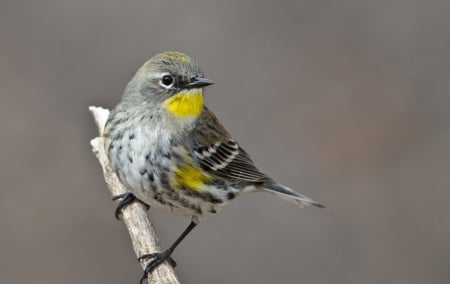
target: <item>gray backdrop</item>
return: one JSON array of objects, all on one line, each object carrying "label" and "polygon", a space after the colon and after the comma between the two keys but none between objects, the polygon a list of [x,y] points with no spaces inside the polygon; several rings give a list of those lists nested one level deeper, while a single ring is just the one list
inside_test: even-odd
[{"label": "gray backdrop", "polygon": [[[140,65],[152,55],[165,50],[178,50],[189,54],[199,62],[205,74],[217,83],[206,91],[206,102],[262,169],[278,180],[327,205],[331,210],[300,209],[269,194],[248,195],[233,202],[218,215],[209,217],[184,241],[174,255],[178,263],[177,272],[184,283],[450,283],[449,215],[450,125],[450,2],[409,0],[279,1],[166,1],[58,0],[24,1],[0,0],[0,191],[0,283],[137,283],[141,273],[124,226],[113,218],[114,205],[105,186],[98,163],[92,154],[89,142],[97,133],[87,107],[91,105],[115,106],[125,85]],[[153,210],[152,216],[165,246],[172,243],[189,221]]]}]

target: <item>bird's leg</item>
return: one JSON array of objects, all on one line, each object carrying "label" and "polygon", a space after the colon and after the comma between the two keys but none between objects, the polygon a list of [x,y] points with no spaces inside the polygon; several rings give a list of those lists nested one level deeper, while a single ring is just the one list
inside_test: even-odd
[{"label": "bird's leg", "polygon": [[[137,200],[140,201],[130,192],[125,192],[127,193],[120,194],[113,197],[112,200],[116,200],[120,199],[120,200],[115,210],[115,215],[116,219],[120,220],[120,216],[122,209],[133,202]],[[143,203],[147,208],[149,207],[148,205]]]},{"label": "bird's leg", "polygon": [[140,280],[140,284],[142,284],[144,280],[148,278],[148,274],[152,273],[153,270],[163,262],[167,260],[175,268],[176,263],[171,257],[172,253],[178,245],[192,230],[199,222],[198,218],[194,217],[193,218],[189,225],[175,241],[169,248],[161,252],[154,253],[142,255],[137,259],[140,261],[144,259],[152,259],[147,265],[144,270],[144,274]]}]

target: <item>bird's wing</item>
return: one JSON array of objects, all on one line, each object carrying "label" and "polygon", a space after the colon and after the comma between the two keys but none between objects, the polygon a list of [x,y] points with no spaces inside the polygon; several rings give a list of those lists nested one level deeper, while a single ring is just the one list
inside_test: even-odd
[{"label": "bird's wing", "polygon": [[223,178],[239,181],[260,182],[270,181],[270,178],[258,170],[249,156],[228,133],[213,114],[209,110],[205,108],[197,125],[194,129],[191,134],[193,157],[198,161],[202,168],[214,174]]}]

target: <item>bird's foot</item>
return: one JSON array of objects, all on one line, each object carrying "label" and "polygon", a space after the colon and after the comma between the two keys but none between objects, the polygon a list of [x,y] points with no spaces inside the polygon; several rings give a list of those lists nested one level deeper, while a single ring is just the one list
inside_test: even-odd
[{"label": "bird's foot", "polygon": [[141,279],[140,280],[140,284],[142,284],[144,280],[148,278],[148,275],[152,273],[155,268],[165,261],[168,261],[173,268],[177,265],[175,261],[172,259],[171,255],[173,250],[171,249],[167,249],[161,252],[148,254],[143,255],[138,258],[138,262],[147,259],[151,259],[151,260],[147,265],[145,268],[144,273]]},{"label": "bird's foot", "polygon": [[[120,220],[120,217],[122,209],[133,202],[137,200],[139,201],[131,192],[127,192],[113,197],[112,200],[116,200],[120,199],[120,200],[115,210],[115,215],[116,219]],[[143,203],[148,209],[149,206]]]}]

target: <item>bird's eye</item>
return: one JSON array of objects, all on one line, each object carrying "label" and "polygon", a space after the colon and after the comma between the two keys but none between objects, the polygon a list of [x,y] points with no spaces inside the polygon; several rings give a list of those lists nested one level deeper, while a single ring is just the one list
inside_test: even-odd
[{"label": "bird's eye", "polygon": [[173,76],[171,75],[164,75],[161,79],[161,84],[167,87],[171,86],[173,84],[174,80]]}]

